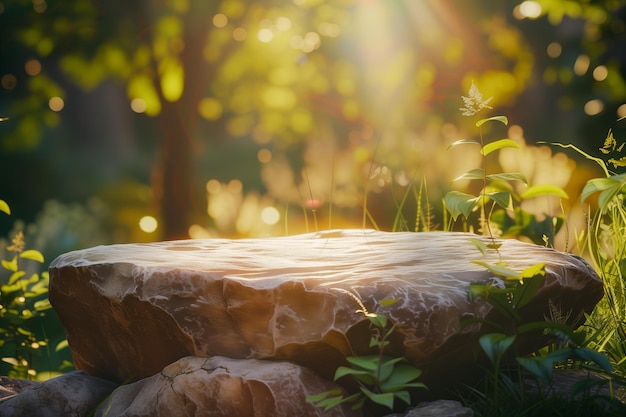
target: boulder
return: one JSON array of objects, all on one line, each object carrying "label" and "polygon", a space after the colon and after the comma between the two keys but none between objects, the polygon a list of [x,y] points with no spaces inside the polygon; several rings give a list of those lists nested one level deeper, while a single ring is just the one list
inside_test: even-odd
[{"label": "boulder", "polygon": [[420,403],[417,407],[413,408],[402,414],[396,413],[385,416],[386,417],[473,417],[474,413],[473,410],[463,406],[460,402],[451,400],[438,400],[436,401]]},{"label": "boulder", "polygon": [[30,380],[11,378],[0,376],[0,400],[8,397],[12,397],[22,392],[33,388],[41,384],[39,382]]},{"label": "boulder", "polygon": [[257,417],[356,417],[362,414],[346,406],[324,411],[307,402],[306,396],[340,388],[334,384],[321,378],[310,370],[288,362],[276,362],[251,359],[232,359],[218,356],[210,358],[185,357],[166,367],[157,375],[117,388],[95,412],[94,417],[114,416],[119,417],[160,417],[183,416],[206,417],[238,417],[242,416]]},{"label": "boulder", "polygon": [[119,384],[88,375],[83,371],[73,371],[35,385],[13,396],[3,399],[0,403],[0,417],[88,417],[96,408]]},{"label": "boulder", "polygon": [[[101,246],[63,254],[51,263],[49,298],[65,328],[76,366],[94,375],[120,382],[131,382],[157,374],[169,364],[188,356],[289,361],[310,368],[329,380],[346,356],[372,353],[368,343],[373,331],[361,309],[385,315],[397,326],[388,346],[388,354],[405,357],[423,372],[422,379],[434,393],[438,386],[464,376],[463,369],[475,362],[478,336],[486,330],[478,323],[462,327],[464,318],[499,320],[498,311],[482,299],[470,300],[467,293],[471,282],[500,281],[473,259],[494,264],[500,259],[496,253],[481,254],[469,240],[477,235],[450,232],[414,233],[391,233],[367,230],[342,230],[275,238],[231,240],[223,239],[191,240]],[[575,328],[603,295],[602,284],[595,272],[579,257],[515,240],[502,240],[499,255],[512,269],[521,270],[543,261],[547,273],[542,287],[521,313],[526,321],[544,320],[556,306]],[[396,299],[396,304],[380,303],[387,299]],[[537,341],[531,340],[527,349],[533,349]]]}]

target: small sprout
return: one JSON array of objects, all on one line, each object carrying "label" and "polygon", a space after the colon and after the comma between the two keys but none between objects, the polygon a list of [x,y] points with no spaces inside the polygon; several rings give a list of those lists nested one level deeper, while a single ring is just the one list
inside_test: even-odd
[{"label": "small sprout", "polygon": [[469,91],[469,97],[461,96],[464,103],[464,107],[460,108],[463,116],[472,116],[484,109],[493,109],[489,104],[493,97],[487,99],[483,99],[483,96],[474,83],[473,81]]},{"label": "small sprout", "polygon": [[25,244],[24,240],[24,236],[22,231],[19,231],[12,240],[12,245],[8,246],[6,249],[10,252],[21,253],[24,249]]}]

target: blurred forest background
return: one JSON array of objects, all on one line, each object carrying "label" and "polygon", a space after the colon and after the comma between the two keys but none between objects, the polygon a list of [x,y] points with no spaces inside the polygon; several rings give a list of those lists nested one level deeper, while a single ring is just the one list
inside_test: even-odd
[{"label": "blurred forest background", "polygon": [[[572,208],[585,180],[602,172],[573,153],[535,144],[540,141],[571,143],[596,156],[610,128],[622,142],[626,137],[622,117],[626,116],[626,3],[622,0],[471,0],[136,0],[0,0],[0,117],[7,119],[0,123],[0,197],[11,206],[13,216],[0,216],[0,237],[25,225],[28,245],[42,251],[48,260],[65,251],[99,244],[150,241],[178,238],[273,236],[342,227],[361,227],[365,196],[370,215],[365,226],[391,230],[399,201],[409,187],[423,187],[433,206],[432,223],[441,224],[441,199],[455,177],[478,163],[480,156],[445,149],[455,140],[476,137],[475,120],[461,115],[462,98],[474,82],[486,98],[492,96],[493,113],[509,117],[509,130],[489,132],[496,139],[508,136],[523,146],[515,155],[502,151],[498,163],[509,171],[524,171],[533,184],[551,182],[570,191]],[[409,198],[405,206],[407,220],[399,229],[414,230],[418,198]],[[550,209],[563,210],[552,202]]]}]

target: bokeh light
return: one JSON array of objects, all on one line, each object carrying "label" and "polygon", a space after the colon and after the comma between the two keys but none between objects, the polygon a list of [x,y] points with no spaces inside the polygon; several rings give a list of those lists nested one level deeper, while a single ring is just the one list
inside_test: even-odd
[{"label": "bokeh light", "polygon": [[562,47],[560,43],[556,42],[551,42],[548,46],[546,51],[549,57],[554,58],[561,56],[562,51]]},{"label": "bokeh light", "polygon": [[42,67],[40,61],[36,59],[31,59],[26,62],[25,67],[25,71],[28,75],[33,76],[35,76],[41,73]]},{"label": "bokeh light", "polygon": [[270,150],[263,148],[265,149],[260,149],[257,153],[257,158],[260,162],[265,164],[266,163],[270,162],[272,159],[272,153]]},{"label": "bokeh light", "polygon": [[585,103],[584,107],[584,111],[587,115],[592,116],[594,116],[600,114],[604,109],[604,103],[599,99],[594,99]]},{"label": "bokeh light", "polygon": [[592,75],[593,73],[593,78],[597,81],[603,81],[607,78],[608,74],[608,69],[605,65],[601,65],[594,68]]},{"label": "bokeh light", "polygon": [[221,28],[225,27],[228,23],[228,18],[225,14],[221,13],[217,13],[219,14],[214,15],[212,20],[215,27]]},{"label": "bokeh light", "polygon": [[519,4],[514,10],[514,17],[521,20],[526,18],[531,19],[535,19],[541,16],[543,10],[541,5],[537,1],[533,1],[527,0]]},{"label": "bokeh light", "polygon": [[269,225],[273,225],[278,223],[280,219],[280,214],[278,210],[274,207],[265,207],[261,212],[261,218],[264,223]]},{"label": "bokeh light", "polygon": [[65,105],[64,100],[60,97],[51,97],[48,103],[49,107],[52,111],[59,112],[63,109]]},{"label": "bokeh light", "polygon": [[131,109],[136,113],[144,113],[146,110],[147,106],[146,101],[140,98],[135,98],[131,100],[130,105]]},{"label": "bokeh light", "polygon": [[139,226],[142,231],[146,233],[152,233],[156,231],[158,227],[158,222],[156,218],[152,216],[143,216],[139,221]]}]

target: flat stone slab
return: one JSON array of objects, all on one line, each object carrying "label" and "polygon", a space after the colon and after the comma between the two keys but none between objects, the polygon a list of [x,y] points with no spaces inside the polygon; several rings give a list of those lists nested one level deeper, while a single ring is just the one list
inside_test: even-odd
[{"label": "flat stone slab", "polygon": [[[286,360],[303,365],[330,379],[347,355],[366,354],[372,331],[355,298],[369,311],[387,315],[397,326],[388,349],[391,354],[404,356],[423,371],[425,380],[459,375],[460,364],[474,361],[481,325],[460,326],[464,318],[497,319],[495,310],[481,298],[470,302],[468,291],[470,283],[500,280],[472,260],[494,263],[499,260],[495,254],[482,255],[469,240],[477,235],[450,232],[392,233],[367,230],[339,230],[277,238],[229,240],[225,239],[192,240],[100,246],[61,255],[51,263],[49,297],[64,326],[77,368],[119,382],[135,381],[155,374],[171,363],[185,356]],[[521,270],[543,261],[547,272],[543,286],[521,314],[526,321],[543,320],[556,305],[573,326],[578,326],[604,294],[599,276],[579,257],[515,240],[503,240],[500,253],[510,269]],[[400,300],[389,307],[380,306],[383,299]]]}]

